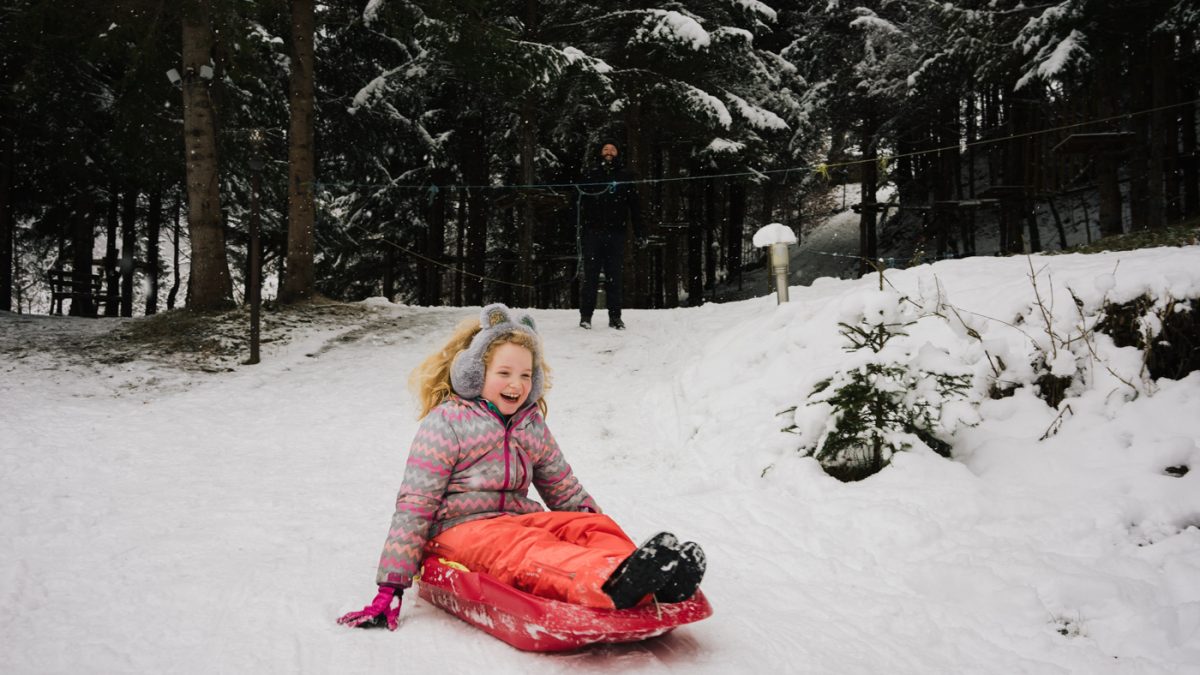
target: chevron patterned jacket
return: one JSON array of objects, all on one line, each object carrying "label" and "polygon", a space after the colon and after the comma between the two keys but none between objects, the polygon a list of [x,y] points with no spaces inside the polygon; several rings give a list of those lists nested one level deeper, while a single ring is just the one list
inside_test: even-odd
[{"label": "chevron patterned jacket", "polygon": [[561,453],[536,404],[528,405],[512,416],[507,425],[483,400],[465,400],[453,394],[423,418],[412,444],[391,525],[378,569],[377,584],[403,588],[409,587],[422,559],[422,552],[427,540],[460,523],[507,514],[524,514],[546,510],[527,495],[531,483],[552,511],[601,511],[579,482]]}]

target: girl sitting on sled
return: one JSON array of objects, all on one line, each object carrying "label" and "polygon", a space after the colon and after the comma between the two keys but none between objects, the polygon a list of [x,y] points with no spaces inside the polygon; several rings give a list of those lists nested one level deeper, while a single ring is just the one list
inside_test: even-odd
[{"label": "girl sitting on sled", "polygon": [[[598,506],[576,478],[546,425],[544,393],[548,374],[534,320],[526,314],[516,315],[500,303],[483,308],[480,319],[463,322],[443,349],[428,357],[412,375],[422,406],[422,421],[413,441],[377,575],[378,594],[368,606],[340,617],[338,623],[350,626],[381,625],[396,630],[403,591],[411,585],[425,555],[437,555],[536,595],[595,608],[626,609],[652,597],[666,603],[683,602],[696,592],[705,570],[705,555],[695,542],[680,544],[673,534],[661,532],[639,547]],[[526,495],[532,484],[550,511]]]}]

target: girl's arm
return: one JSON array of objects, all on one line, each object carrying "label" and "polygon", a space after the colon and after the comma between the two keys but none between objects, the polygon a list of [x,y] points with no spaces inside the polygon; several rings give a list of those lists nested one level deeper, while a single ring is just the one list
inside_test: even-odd
[{"label": "girl's arm", "polygon": [[455,431],[439,409],[435,409],[424,418],[412,443],[389,532],[380,561],[377,576],[377,584],[399,588],[408,588],[421,563],[423,549],[427,540],[430,527],[442,502],[459,455],[460,444]]},{"label": "girl's arm", "polygon": [[542,446],[536,454],[533,469],[533,483],[548,508],[557,511],[582,511],[601,513],[600,508],[574,475],[572,469],[563,456],[557,443],[549,429],[538,415],[542,431],[541,438]]}]

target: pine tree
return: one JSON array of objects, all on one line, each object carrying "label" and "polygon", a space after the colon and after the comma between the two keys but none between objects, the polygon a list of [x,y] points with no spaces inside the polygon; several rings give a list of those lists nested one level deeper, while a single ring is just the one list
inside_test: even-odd
[{"label": "pine tree", "polygon": [[802,435],[801,452],[814,457],[828,473],[844,481],[860,480],[879,471],[890,462],[893,453],[922,445],[948,458],[951,446],[940,437],[953,430],[943,425],[942,412],[946,403],[967,398],[972,376],[963,371],[955,372],[931,364],[937,362],[918,349],[915,354],[888,348],[889,341],[906,334],[903,328],[913,322],[897,304],[906,300],[892,294],[880,293],[881,310],[867,313],[856,323],[840,323],[841,333],[848,341],[847,351],[860,352],[863,357],[858,367],[839,372],[815,384],[804,407],[795,408],[797,422],[785,429]]}]

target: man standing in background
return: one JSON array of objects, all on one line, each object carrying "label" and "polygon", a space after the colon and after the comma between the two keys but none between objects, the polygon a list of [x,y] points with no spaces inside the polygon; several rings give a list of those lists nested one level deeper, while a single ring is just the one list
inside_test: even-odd
[{"label": "man standing in background", "polygon": [[580,303],[580,327],[591,329],[592,316],[596,305],[600,272],[605,273],[606,303],[609,318],[609,327],[621,330],[626,329],[621,317],[622,301],[622,278],[627,219],[632,222],[634,235],[640,246],[644,241],[639,199],[632,174],[623,168],[615,142],[607,141],[600,146],[597,164],[585,174],[582,181],[580,201],[582,232],[582,250],[584,274]]}]

